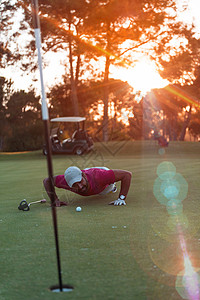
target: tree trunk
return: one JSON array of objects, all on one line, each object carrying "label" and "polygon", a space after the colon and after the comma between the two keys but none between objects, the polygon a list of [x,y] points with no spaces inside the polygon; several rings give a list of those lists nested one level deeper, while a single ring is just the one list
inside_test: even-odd
[{"label": "tree trunk", "polygon": [[76,69],[75,81],[76,91],[77,89],[79,79],[79,75],[80,69],[81,60],[80,53],[77,58]]},{"label": "tree trunk", "polygon": [[[69,47],[69,56],[70,68],[70,72],[71,90],[71,99],[73,107],[73,112],[74,116],[79,116],[79,111],[78,100],[76,87],[76,83],[74,78],[73,63],[72,47],[71,36],[71,26],[70,17],[69,18],[69,35],[68,39]],[[70,16],[70,12],[69,11],[69,16]]]},{"label": "tree trunk", "polygon": [[184,141],[186,132],[186,130],[188,127],[189,123],[191,119],[191,115],[192,105],[191,105],[189,110],[190,111],[185,113],[187,114],[185,118],[185,119],[180,135],[179,139],[180,141]]},{"label": "tree trunk", "polygon": [[103,98],[104,104],[104,109],[103,126],[103,141],[107,142],[109,140],[108,127],[108,99],[109,95],[108,86],[109,68],[109,57],[106,57],[105,75],[104,78],[104,100]]},{"label": "tree trunk", "polygon": [[106,57],[105,69],[104,78],[104,98],[103,100],[104,104],[104,108],[103,127],[103,140],[104,142],[108,142],[109,138],[108,127],[108,106],[109,90],[108,86],[109,76],[110,58],[109,53],[111,52],[109,51],[110,45],[110,23],[108,23],[107,26],[107,38]]},{"label": "tree trunk", "polygon": [[172,114],[171,121],[171,139],[172,141],[176,141],[177,139],[177,116]]},{"label": "tree trunk", "polygon": [[1,136],[0,139],[0,151],[4,150],[3,149],[3,136]]}]

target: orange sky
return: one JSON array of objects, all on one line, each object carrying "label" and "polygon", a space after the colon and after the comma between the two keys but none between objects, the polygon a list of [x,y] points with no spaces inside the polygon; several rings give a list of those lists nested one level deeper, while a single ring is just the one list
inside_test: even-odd
[{"label": "orange sky", "polygon": [[[124,69],[126,68],[121,68],[111,67],[111,77],[112,77],[126,81],[133,86],[135,90],[140,90],[144,93],[148,91],[152,88],[158,88],[167,85],[167,82],[161,78],[156,70],[155,64],[148,59],[148,57],[143,56],[134,68]],[[44,71],[44,78],[46,87],[50,86],[60,79],[60,75],[64,73],[64,68],[60,62],[60,57],[66,58],[65,54],[59,56],[52,53],[45,54],[45,60],[48,66]],[[177,0],[180,11],[182,10],[184,5],[188,5],[187,9],[184,13],[183,10],[179,15],[180,19],[186,21],[190,23],[193,22],[196,26],[198,34],[200,31],[200,20],[199,16],[200,6],[200,0]],[[22,77],[20,76],[24,74],[17,68],[13,66],[2,71],[2,76],[11,77],[14,82],[17,89],[26,89],[32,84],[40,92],[40,82],[33,82],[33,78],[31,76],[25,75]],[[39,78],[39,73],[36,73],[36,78]],[[98,69],[98,63],[97,66]]]}]

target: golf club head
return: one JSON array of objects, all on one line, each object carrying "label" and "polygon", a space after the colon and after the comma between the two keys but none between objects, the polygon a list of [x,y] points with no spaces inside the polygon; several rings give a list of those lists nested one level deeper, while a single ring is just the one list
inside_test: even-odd
[{"label": "golf club head", "polygon": [[43,199],[39,202],[44,203],[48,202],[47,201],[46,199]]},{"label": "golf club head", "polygon": [[18,207],[19,210],[28,211],[30,209],[26,200],[25,199],[21,201]]}]

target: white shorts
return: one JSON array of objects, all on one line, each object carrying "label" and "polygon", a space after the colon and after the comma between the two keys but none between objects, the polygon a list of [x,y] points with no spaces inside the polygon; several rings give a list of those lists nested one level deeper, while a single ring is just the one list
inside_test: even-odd
[{"label": "white shorts", "polygon": [[101,195],[105,195],[113,191],[115,187],[115,184],[111,184],[109,185],[100,193],[98,194]]}]

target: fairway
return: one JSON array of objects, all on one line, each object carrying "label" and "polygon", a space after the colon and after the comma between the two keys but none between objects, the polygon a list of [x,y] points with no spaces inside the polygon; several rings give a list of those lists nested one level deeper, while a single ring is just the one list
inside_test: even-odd
[{"label": "fairway", "polygon": [[[0,178],[1,190],[1,208],[0,215],[1,237],[0,257],[1,265],[0,300],[40,300],[67,299],[71,300],[82,299],[90,300],[99,299],[119,300],[123,299],[150,300],[176,300],[183,299],[178,292],[178,275],[184,270],[183,249],[181,242],[184,238],[189,256],[193,267],[199,277],[200,263],[200,223],[199,219],[200,211],[199,187],[200,175],[200,143],[186,142],[171,142],[169,146],[162,151],[154,141],[95,143],[95,151],[82,156],[67,155],[53,156],[53,169],[54,175],[63,174],[66,168],[73,165],[83,168],[98,166],[131,171],[133,175],[126,206],[116,207],[107,204],[111,201],[117,199],[118,193],[105,196],[92,196],[85,198],[60,189],[56,191],[61,201],[68,201],[69,206],[57,208],[58,225],[63,283],[74,286],[74,291],[66,293],[54,293],[49,290],[50,286],[58,283],[55,247],[50,202],[31,206],[28,212],[18,211],[18,204],[25,198],[28,202],[40,200],[47,197],[43,187],[43,180],[47,175],[47,161],[40,151],[16,154],[0,154],[1,172]],[[169,215],[165,205],[161,204],[154,195],[154,184],[157,177],[157,168],[164,161],[171,162],[188,184],[188,189],[186,197],[182,202],[183,206],[181,236],[173,227],[173,216]],[[81,206],[82,212],[76,212],[76,206]],[[118,192],[121,186],[117,183]]]}]

